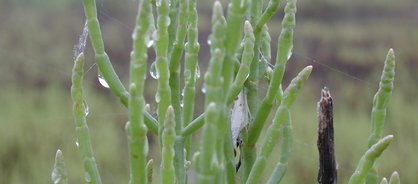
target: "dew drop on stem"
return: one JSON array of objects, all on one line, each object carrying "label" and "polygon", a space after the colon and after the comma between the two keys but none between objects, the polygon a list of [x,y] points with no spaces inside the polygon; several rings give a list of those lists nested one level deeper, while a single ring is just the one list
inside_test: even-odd
[{"label": "dew drop on stem", "polygon": [[150,69],[150,74],[152,78],[157,79],[159,78],[159,74],[156,67],[156,63],[155,61],[151,64]]},{"label": "dew drop on stem", "polygon": [[156,103],[159,103],[161,99],[159,92],[157,92],[155,96],[155,99]]},{"label": "dew drop on stem", "polygon": [[204,95],[206,92],[206,85],[204,83],[201,89],[201,91]]},{"label": "dew drop on stem", "polygon": [[200,78],[200,68],[198,64],[197,63],[195,70],[195,74],[196,78]]},{"label": "dew drop on stem", "polygon": [[84,99],[83,102],[85,112],[85,116],[88,116],[89,114],[89,108],[87,103]]},{"label": "dew drop on stem", "polygon": [[84,178],[87,183],[90,183],[91,182],[91,178],[90,173],[86,172],[84,172]]},{"label": "dew drop on stem", "polygon": [[153,39],[149,39],[149,37],[146,41],[147,48],[149,48],[153,46],[154,44],[154,40]]},{"label": "dew drop on stem", "polygon": [[99,74],[98,76],[98,80],[101,85],[106,88],[109,88],[109,85],[108,84],[102,75]]}]

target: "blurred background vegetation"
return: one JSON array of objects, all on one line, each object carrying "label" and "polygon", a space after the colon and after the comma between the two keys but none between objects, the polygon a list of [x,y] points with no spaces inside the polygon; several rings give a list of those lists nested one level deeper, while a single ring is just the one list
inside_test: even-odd
[{"label": "blurred background vegetation", "polygon": [[[395,50],[397,61],[395,88],[388,112],[384,134],[395,134],[395,140],[381,158],[381,174],[388,177],[393,170],[398,170],[404,183],[416,183],[418,179],[418,121],[418,103],[416,99],[418,92],[418,3],[414,0],[393,1],[387,0],[314,0],[298,0],[298,7],[294,54],[289,64],[285,79],[285,85],[303,66],[314,65],[314,71],[292,110],[295,134],[295,144],[294,153],[284,183],[315,183],[318,165],[318,155],[316,147],[316,102],[319,98],[319,90],[326,84],[334,95],[336,147],[340,183],[347,181],[362,154],[366,151],[369,132],[372,98],[376,90],[387,50],[392,46]],[[72,118],[70,92],[70,80],[72,63],[72,49],[84,24],[84,17],[81,0],[0,0],[0,183],[50,183],[50,174],[52,170],[55,152],[59,148],[63,151],[71,183],[83,183],[82,160],[75,143],[74,125]],[[128,157],[124,125],[127,120],[127,112],[110,92],[99,84],[90,47],[87,47],[86,80],[85,81],[86,98],[90,111],[88,119],[97,160],[105,183],[128,183]],[[107,51],[123,81],[127,82],[131,33],[136,13],[136,0],[98,0],[99,14]],[[200,1],[199,22],[201,37],[200,67],[203,73],[209,57],[206,40],[210,30],[210,8],[213,1]],[[269,24],[275,51],[282,13],[282,9]],[[148,80],[147,102],[155,108],[154,91],[155,81]],[[199,114],[202,110],[203,94],[199,93],[197,103]],[[159,153],[151,147],[150,158]],[[277,149],[272,159],[277,160],[279,153]],[[151,136],[150,143],[155,143]]]}]

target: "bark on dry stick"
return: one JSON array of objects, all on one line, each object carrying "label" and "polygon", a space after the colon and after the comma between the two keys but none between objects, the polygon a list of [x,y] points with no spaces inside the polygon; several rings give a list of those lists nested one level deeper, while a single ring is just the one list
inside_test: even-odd
[{"label": "bark on dry stick", "polygon": [[334,139],[333,116],[333,105],[332,98],[330,94],[328,88],[324,87],[321,92],[321,98],[318,104],[318,138],[317,143],[319,154],[320,167],[319,168],[317,181],[321,184],[337,184],[337,173],[335,156],[334,149]]}]

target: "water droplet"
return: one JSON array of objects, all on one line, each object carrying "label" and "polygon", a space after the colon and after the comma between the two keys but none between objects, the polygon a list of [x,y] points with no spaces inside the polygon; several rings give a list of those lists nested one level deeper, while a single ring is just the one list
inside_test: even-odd
[{"label": "water droplet", "polygon": [[292,54],[292,49],[290,49],[288,53],[287,60],[289,60],[291,58]]},{"label": "water droplet", "polygon": [[206,84],[203,84],[202,89],[201,87],[201,91],[204,95],[206,92]]},{"label": "water droplet", "polygon": [[56,184],[60,183],[62,179],[61,174],[62,173],[59,173],[58,169],[54,168],[54,170],[52,172],[51,176],[51,180],[52,180],[54,184]]},{"label": "water droplet", "polygon": [[87,172],[84,173],[84,178],[87,183],[90,183],[91,181],[91,177],[89,173]]},{"label": "water droplet", "polygon": [[195,72],[196,78],[200,78],[200,68],[198,64],[196,66]]},{"label": "water droplet", "polygon": [[185,103],[180,103],[180,107],[183,108],[184,104]]},{"label": "water droplet", "polygon": [[208,39],[207,42],[208,45],[211,45],[212,43],[211,39]]},{"label": "water droplet", "polygon": [[184,88],[181,93],[181,96],[184,97],[185,92]]},{"label": "water droplet", "polygon": [[156,67],[156,62],[154,61],[151,65],[150,70],[150,74],[152,78],[157,79],[159,78],[159,74]]},{"label": "water droplet", "polygon": [[192,164],[191,161],[187,161],[186,159],[184,166],[186,167],[184,168],[188,168],[187,169],[191,167]]},{"label": "water droplet", "polygon": [[109,85],[108,84],[102,75],[99,74],[98,77],[99,82],[103,87],[108,88],[109,88]]},{"label": "water droplet", "polygon": [[79,146],[79,144],[78,139],[75,143],[78,148]]},{"label": "water droplet", "polygon": [[250,74],[249,73],[245,76],[245,80],[248,79],[248,78]]},{"label": "water droplet", "polygon": [[150,104],[146,104],[145,107],[144,107],[146,112],[151,112],[151,108]]},{"label": "water droplet", "polygon": [[159,92],[157,92],[155,96],[155,99],[156,103],[159,103],[161,99]]},{"label": "water droplet", "polygon": [[87,103],[84,99],[83,102],[85,112],[85,116],[88,116],[89,114],[89,108]]},{"label": "water droplet", "polygon": [[152,39],[147,39],[146,42],[148,48],[152,47],[154,44],[154,40]]}]

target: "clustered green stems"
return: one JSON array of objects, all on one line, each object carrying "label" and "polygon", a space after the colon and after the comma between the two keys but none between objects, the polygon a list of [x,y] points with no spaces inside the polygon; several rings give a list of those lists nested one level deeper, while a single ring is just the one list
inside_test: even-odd
[{"label": "clustered green stems", "polygon": [[[197,183],[259,183],[267,161],[275,145],[279,144],[281,148],[280,159],[266,183],[272,184],[280,182],[285,174],[289,160],[292,154],[293,138],[290,109],[302,85],[308,78],[312,70],[312,66],[307,66],[295,77],[283,92],[281,85],[287,63],[292,55],[296,8],[296,0],[287,0],[281,31],[278,39],[276,60],[273,67],[269,67],[271,60],[271,40],[267,23],[279,8],[280,0],[270,0],[263,10],[263,1],[231,0],[225,18],[223,14],[224,10],[219,1],[214,1],[212,21],[212,32],[209,38],[211,56],[208,69],[204,75],[206,92],[205,96],[204,113],[194,119],[195,107],[196,84],[199,77],[198,58],[199,54],[197,0],[139,0],[136,24],[132,34],[133,44],[130,61],[129,92],[124,86],[115,72],[105,50],[98,19],[95,0],[83,0],[88,29],[98,68],[111,90],[129,110],[129,120],[126,127],[128,138],[130,165],[130,183],[139,184],[152,183],[154,159],[148,159],[148,148],[147,131],[157,135],[161,153],[160,178],[162,183],[187,183],[187,170],[190,166],[190,159],[195,165]],[[375,161],[392,140],[394,136],[381,137],[387,102],[393,89],[394,61],[393,50],[388,54],[378,93],[375,96],[372,114],[372,133],[369,144],[370,148],[362,158],[356,171],[350,180],[351,183],[361,183],[366,179],[366,175],[375,167]],[[82,89],[82,66],[84,55],[80,54],[77,58],[74,68],[72,93],[74,104],[74,114],[79,144],[85,160],[85,167],[90,183],[101,183],[98,170],[93,155],[85,117]],[[230,110],[237,96],[244,91],[248,105],[249,121],[241,133],[242,145],[240,152],[242,160],[241,179],[237,179],[233,149],[237,140],[232,140]],[[147,51],[153,44],[156,55],[155,67],[158,86],[156,97],[157,107],[157,119],[151,116],[145,102],[144,93],[148,58]],[[191,136],[203,126],[199,150],[191,157]],[[274,109],[274,104],[279,105],[267,130],[264,140],[258,140],[269,115]],[[260,102],[258,83],[265,78],[269,84],[267,92]],[[395,183],[399,181],[397,173],[391,176],[389,183]],[[154,20],[153,9],[156,9],[157,21]],[[62,164],[58,159],[56,168],[60,168]],[[183,68],[183,79],[180,77]]]}]

